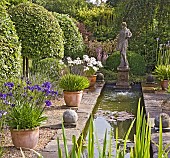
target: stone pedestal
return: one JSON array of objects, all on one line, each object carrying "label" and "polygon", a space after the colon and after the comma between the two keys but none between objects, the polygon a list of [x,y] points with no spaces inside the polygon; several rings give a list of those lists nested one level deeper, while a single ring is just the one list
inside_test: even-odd
[{"label": "stone pedestal", "polygon": [[117,78],[116,88],[130,88],[129,81],[129,69],[130,71],[129,67],[118,67],[117,69],[118,73]]}]

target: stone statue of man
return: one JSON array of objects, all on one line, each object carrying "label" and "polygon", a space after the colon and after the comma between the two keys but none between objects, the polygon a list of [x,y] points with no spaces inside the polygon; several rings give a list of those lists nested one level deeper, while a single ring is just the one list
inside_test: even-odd
[{"label": "stone statue of man", "polygon": [[129,39],[132,35],[131,31],[127,28],[127,26],[126,22],[122,22],[122,29],[119,33],[118,35],[117,50],[120,51],[121,59],[120,63],[119,68],[129,68],[129,66],[126,54],[127,49],[128,45],[128,37]]}]

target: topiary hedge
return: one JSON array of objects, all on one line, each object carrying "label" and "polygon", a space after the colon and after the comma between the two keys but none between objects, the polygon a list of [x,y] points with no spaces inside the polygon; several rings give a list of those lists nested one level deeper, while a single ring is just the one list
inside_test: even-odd
[{"label": "topiary hedge", "polygon": [[57,19],[59,23],[61,28],[62,28],[64,35],[65,42],[64,47],[64,54],[65,56],[69,56],[73,58],[79,57],[83,55],[85,47],[84,45],[82,36],[79,31],[78,28],[74,22],[73,19],[68,16],[69,15],[60,14],[53,12],[54,15]]},{"label": "topiary hedge", "polygon": [[21,66],[20,64],[21,54],[21,48],[20,44],[18,40],[18,36],[17,36],[15,28],[12,21],[11,20],[5,9],[5,6],[1,6],[0,4],[0,60],[1,58],[0,65],[0,79],[6,79],[11,77],[15,77],[19,75]]},{"label": "topiary hedge", "polygon": [[19,38],[22,42],[22,55],[29,58],[40,58],[53,57],[62,58],[64,54],[63,35],[63,33],[55,17],[43,7],[32,3],[28,2],[26,3],[22,3],[10,9],[11,19],[15,22],[16,28]]},{"label": "topiary hedge", "polygon": [[[144,57],[138,54],[131,51],[128,51],[127,54],[127,58],[129,63],[130,71],[132,74],[137,75],[144,75],[146,70]],[[106,62],[106,68],[113,71],[117,71],[117,67],[119,66],[120,62],[120,52],[115,52],[110,56],[109,56]]]},{"label": "topiary hedge", "polygon": [[47,59],[43,59],[39,61],[33,61],[32,64],[32,71],[35,73],[37,73],[44,77],[48,78],[48,80],[53,81],[57,81],[65,72],[69,71],[66,65],[60,60],[52,58],[45,58]]}]

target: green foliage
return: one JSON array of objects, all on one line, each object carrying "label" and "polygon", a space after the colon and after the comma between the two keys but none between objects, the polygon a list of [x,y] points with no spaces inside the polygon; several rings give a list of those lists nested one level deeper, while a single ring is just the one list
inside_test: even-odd
[{"label": "green foliage", "polygon": [[138,1],[134,0],[129,0],[127,1],[120,1],[116,8],[117,14],[116,22],[114,26],[117,31],[118,27],[120,30],[120,24],[122,21],[126,21],[128,25],[128,26],[132,31],[133,36],[132,37],[129,45],[129,49],[141,54],[144,55],[148,66],[152,66],[156,64],[155,62],[156,56],[156,38],[160,38],[159,43],[165,43],[169,40],[170,32],[170,26],[169,28],[170,23],[169,19],[170,9],[168,2],[168,1],[159,0],[155,1],[153,0],[149,1],[143,0]]},{"label": "green foliage", "polygon": [[100,41],[103,41],[107,39],[111,39],[113,38],[114,30],[113,23],[115,16],[114,8],[110,8],[105,5],[100,5],[102,6],[95,6],[91,8],[82,8],[78,10],[77,17],[78,20],[83,22],[87,28],[87,29],[91,31],[96,39]]},{"label": "green foliage", "polygon": [[149,123],[149,118],[148,116],[148,121],[146,120],[145,115],[143,109],[144,108],[140,106],[140,100],[139,100],[137,113],[136,126],[136,134],[134,140],[135,145],[134,147],[134,151],[132,148],[131,152],[131,156],[135,158],[150,158],[150,150],[151,134],[151,127]]},{"label": "green foliage", "polygon": [[163,80],[165,80],[170,79],[170,65],[158,65],[157,67],[156,65],[154,72],[158,79],[162,81]]},{"label": "green foliage", "polygon": [[17,5],[21,3],[24,3],[30,1],[31,3],[31,0],[7,0],[5,1],[9,2],[10,5]]},{"label": "green foliage", "polygon": [[63,76],[62,77],[59,82],[59,86],[66,91],[77,91],[84,90],[84,89],[89,87],[89,81],[86,77],[72,74],[67,74]]},{"label": "green foliage", "polygon": [[10,82],[0,83],[1,84],[0,89],[0,93],[2,97],[0,99],[0,105],[2,105],[3,109],[3,110],[7,112],[5,119],[5,123],[6,123],[12,128],[17,129],[21,129],[34,128],[41,125],[43,121],[45,121],[47,118],[44,114],[45,107],[51,105],[51,102],[47,99],[51,99],[51,97],[54,97],[59,93],[51,89],[51,85],[49,82],[45,82],[40,85],[37,84],[33,85],[30,81],[26,81],[19,79],[11,79]]},{"label": "green foliage", "polygon": [[31,129],[40,126],[42,122],[46,120],[48,118],[44,116],[42,116],[42,110],[43,110],[41,106],[36,105],[32,105],[28,102],[22,102],[18,101],[14,108],[13,106],[7,116],[6,121],[9,126],[13,129]]},{"label": "green foliage", "polygon": [[0,4],[0,56],[1,60],[0,65],[0,78],[2,79],[6,79],[12,77],[17,77],[20,73],[21,64],[20,66],[21,53],[21,48],[20,44],[18,40],[18,36],[17,36],[15,28],[12,21],[11,20],[5,9],[5,6],[1,6]]},{"label": "green foliage", "polygon": [[75,17],[77,13],[77,10],[83,7],[86,7],[87,5],[86,1],[82,0],[33,0],[33,2],[38,4],[44,6],[47,10],[55,12],[62,14],[68,14],[73,17]]},{"label": "green foliage", "polygon": [[68,72],[66,65],[60,60],[52,58],[47,58],[43,59],[39,61],[34,61],[32,62],[33,70],[34,73],[39,73],[39,75],[46,77],[48,80],[53,81],[53,82],[58,80],[62,74],[63,75],[66,72],[64,71]]},{"label": "green foliage", "polygon": [[170,63],[170,44],[168,41],[168,44],[162,44],[158,45],[157,43],[157,55],[156,53],[157,56],[156,61],[158,66],[159,65],[169,65]]},{"label": "green foliage", "polygon": [[56,17],[64,34],[64,42],[65,40],[64,47],[64,56],[69,56],[73,58],[75,58],[79,56],[82,56],[84,52],[85,47],[84,45],[82,36],[79,31],[78,28],[75,23],[74,20],[67,15],[55,13],[52,14]]},{"label": "green foliage", "polygon": [[112,70],[107,69],[103,68],[101,69],[100,70],[100,71],[104,76],[105,81],[112,80],[117,80],[117,73],[112,71]]},{"label": "green foliage", "polygon": [[[145,74],[145,62],[144,57],[138,54],[131,51],[128,51],[127,54],[127,58],[129,63],[130,71],[133,75],[141,75]],[[114,52],[111,56],[110,55],[106,61],[106,68],[113,71],[117,71],[117,67],[119,66],[120,62],[120,52]]]},{"label": "green foliage", "polygon": [[22,55],[26,57],[34,59],[36,58],[40,59],[48,57],[51,57],[62,58],[64,54],[63,35],[63,33],[55,17],[49,12],[41,6],[32,3],[26,2],[28,3],[22,3],[10,9],[11,18],[15,23],[17,32],[19,36],[19,38],[22,42]]}]

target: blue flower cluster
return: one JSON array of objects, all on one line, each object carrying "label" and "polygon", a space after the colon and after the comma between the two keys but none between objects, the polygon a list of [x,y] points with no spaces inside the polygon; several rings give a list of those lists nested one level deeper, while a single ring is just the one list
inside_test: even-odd
[{"label": "blue flower cluster", "polygon": [[[0,99],[1,103],[6,105],[10,105],[10,107],[15,107],[18,101],[25,103],[29,103],[31,105],[39,105],[43,103],[44,102],[47,107],[51,106],[52,104],[50,100],[49,101],[50,97],[54,97],[58,96],[58,91],[53,90],[50,82],[45,82],[41,85],[35,84],[37,85],[31,85],[33,84],[29,81],[26,81],[26,84],[20,85],[14,85],[14,83],[10,82],[4,83],[4,88],[0,93]],[[1,118],[5,111],[4,112],[1,108],[0,110],[0,118]],[[43,109],[44,111],[44,108]]]},{"label": "blue flower cluster", "polygon": [[38,91],[44,92],[46,96],[57,96],[58,95],[58,91],[51,90],[52,85],[51,84],[50,82],[44,82],[41,86],[39,85],[34,85],[32,86],[28,85],[24,88],[27,89],[28,89],[33,92],[33,91],[37,90]]}]

